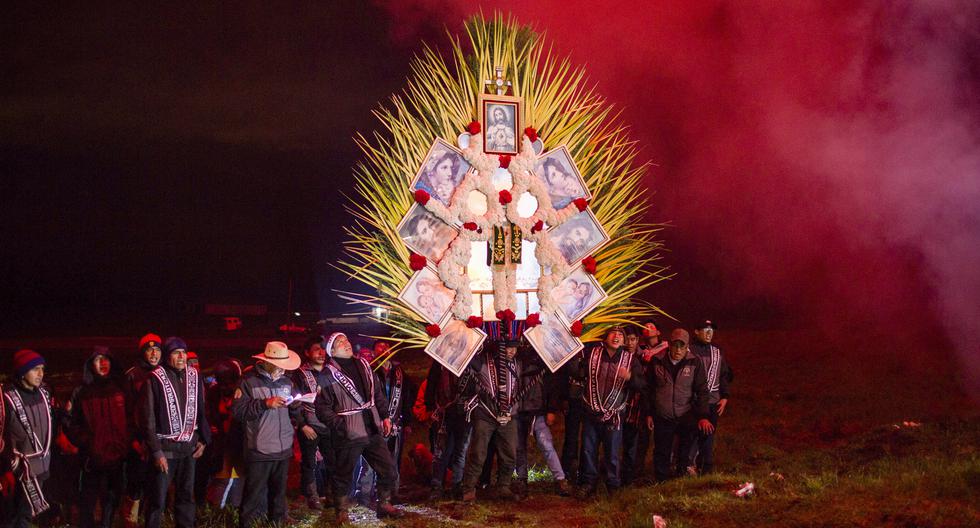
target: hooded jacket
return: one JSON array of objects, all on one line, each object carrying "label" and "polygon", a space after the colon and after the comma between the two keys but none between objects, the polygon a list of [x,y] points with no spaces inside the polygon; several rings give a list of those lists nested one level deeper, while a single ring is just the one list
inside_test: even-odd
[{"label": "hooded jacket", "polygon": [[[114,466],[122,462],[128,452],[132,437],[132,423],[129,417],[123,378],[115,360],[108,350],[95,350],[84,364],[82,385],[75,390],[72,396],[72,407],[69,424],[66,432],[69,439],[82,453],[87,467],[105,468]],[[101,376],[95,371],[94,360],[99,354],[108,358],[110,362],[110,370],[107,376]]]}]

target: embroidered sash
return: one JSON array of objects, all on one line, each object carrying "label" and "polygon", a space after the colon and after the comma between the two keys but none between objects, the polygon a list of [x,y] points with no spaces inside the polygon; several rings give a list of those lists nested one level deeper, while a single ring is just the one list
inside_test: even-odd
[{"label": "embroidered sash", "polygon": [[14,470],[19,466],[23,467],[19,480],[24,490],[31,509],[31,516],[34,517],[47,510],[50,506],[46,501],[39,483],[30,466],[29,459],[47,456],[50,448],[52,431],[52,426],[50,414],[50,405],[47,393],[44,389],[39,389],[43,400],[48,422],[46,441],[42,444],[28,418],[23,401],[15,388],[11,388],[6,394],[8,400],[11,404],[14,412],[28,436],[35,451],[31,454],[25,454],[13,449],[14,461]]},{"label": "embroidered sash", "polygon": [[339,365],[332,358],[326,365],[335,381],[341,386],[356,403],[356,407],[336,412],[337,415],[346,416],[356,414],[364,410],[374,407],[374,378],[369,365],[364,359],[356,358],[364,371],[368,373],[368,389],[370,396],[369,401],[365,401],[358,391],[355,383],[344,373]]},{"label": "embroidered sash", "polygon": [[710,361],[708,366],[707,383],[709,392],[718,392],[720,389],[719,379],[720,363],[720,349],[714,346],[710,346]]},{"label": "embroidered sash", "polygon": [[601,345],[594,348],[589,358],[588,373],[586,380],[586,402],[592,411],[600,413],[602,422],[613,421],[613,425],[618,429],[621,421],[620,412],[624,409],[628,402],[625,397],[617,405],[617,401],[622,396],[626,380],[618,375],[618,370],[622,368],[629,369],[634,355],[621,351],[613,384],[604,398],[601,393],[605,388],[601,386],[600,374],[601,356],[605,351]]},{"label": "embroidered sash", "polygon": [[390,390],[388,412],[394,423],[394,416],[401,416],[397,413],[400,408],[403,384],[403,373],[400,367],[392,365],[391,367],[394,371],[394,384]]},{"label": "embroidered sash", "polygon": [[182,413],[179,407],[179,402],[176,391],[163,367],[154,369],[151,373],[160,381],[166,403],[167,416],[170,427],[169,434],[157,434],[158,438],[172,440],[179,442],[190,442],[197,425],[198,391],[198,371],[193,368],[185,368],[186,381],[185,386],[185,407]]}]

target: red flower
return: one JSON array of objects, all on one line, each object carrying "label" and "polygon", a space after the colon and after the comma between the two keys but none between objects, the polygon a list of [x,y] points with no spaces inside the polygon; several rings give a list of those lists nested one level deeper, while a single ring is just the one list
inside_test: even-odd
[{"label": "red flower", "polygon": [[511,309],[507,309],[500,311],[496,312],[496,317],[500,320],[506,322],[515,320],[516,317],[514,313]]},{"label": "red flower", "polygon": [[506,154],[503,154],[498,156],[499,164],[500,168],[507,169],[511,160],[511,156]]},{"label": "red flower", "polygon": [[425,329],[427,333],[430,337],[434,338],[438,337],[441,333],[441,329],[438,324],[430,324],[426,325]]},{"label": "red flower", "polygon": [[532,313],[527,316],[526,321],[526,327],[531,328],[540,324],[541,324],[540,313]]},{"label": "red flower", "polygon": [[417,271],[421,270],[425,267],[427,263],[427,259],[424,255],[420,255],[413,252],[410,255],[410,267],[413,271]]},{"label": "red flower", "polygon": [[595,258],[591,255],[582,260],[583,268],[590,274],[595,274],[596,272],[597,262]]},{"label": "red flower", "polygon": [[573,202],[576,206],[580,212],[585,210],[588,206],[588,201],[584,198],[578,198],[573,201]]},{"label": "red flower", "polygon": [[470,316],[467,320],[467,326],[470,328],[476,328],[482,326],[483,322],[482,317],[478,316]]},{"label": "red flower", "polygon": [[414,194],[415,201],[424,206],[429,200],[430,196],[428,192],[423,189],[417,189]]},{"label": "red flower", "polygon": [[499,202],[504,205],[508,204],[512,201],[512,197],[511,193],[507,190],[500,190],[499,193]]},{"label": "red flower", "polygon": [[581,320],[577,320],[572,323],[570,329],[572,334],[577,337],[581,336],[583,329],[583,325]]},{"label": "red flower", "polygon": [[471,135],[475,135],[481,132],[481,126],[480,122],[474,120],[467,125],[466,129]]},{"label": "red flower", "polygon": [[532,226],[531,231],[532,234],[539,231],[543,230],[544,225],[542,220],[539,220]]},{"label": "red flower", "polygon": [[538,135],[536,129],[532,127],[529,127],[525,128],[524,133],[528,138],[532,143],[538,139]]},{"label": "red flower", "polygon": [[478,229],[478,225],[474,222],[465,222],[463,225],[464,228],[471,231],[477,231]]}]

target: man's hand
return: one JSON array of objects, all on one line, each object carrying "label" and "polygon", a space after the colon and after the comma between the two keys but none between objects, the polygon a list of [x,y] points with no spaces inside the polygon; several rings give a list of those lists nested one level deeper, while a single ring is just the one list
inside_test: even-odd
[{"label": "man's hand", "polygon": [[197,445],[194,452],[193,451],[192,457],[196,459],[201,457],[202,456],[204,452],[205,446],[206,445],[201,442],[197,442]]},{"label": "man's hand", "polygon": [[317,438],[317,434],[315,430],[311,426],[307,425],[303,425],[301,428],[302,433],[307,440],[314,440]]},{"label": "man's hand", "polygon": [[389,417],[382,421],[382,432],[385,437],[389,436],[393,429],[392,423]]},{"label": "man's hand", "polygon": [[155,466],[161,473],[168,473],[168,465],[167,461],[165,457],[160,457],[153,461]]},{"label": "man's hand", "polygon": [[546,414],[546,425],[551,426],[553,426],[556,420],[556,416],[555,413],[550,413],[550,412]]},{"label": "man's hand", "polygon": [[646,419],[646,423],[648,430],[653,431],[654,429],[654,420],[652,416],[647,416]]},{"label": "man's hand", "polygon": [[628,381],[631,377],[631,373],[629,369],[620,367],[617,372],[617,376],[623,379]]},{"label": "man's hand", "polygon": [[268,409],[276,409],[284,406],[285,402],[283,398],[278,396],[274,396],[266,399],[265,404]]},{"label": "man's hand", "polygon": [[727,398],[723,399],[720,399],[717,405],[717,412],[718,416],[724,415],[723,414],[727,406],[728,400]]},{"label": "man's hand", "polygon": [[714,431],[714,427],[708,419],[701,419],[698,423],[698,428],[702,433],[707,434],[712,434]]}]

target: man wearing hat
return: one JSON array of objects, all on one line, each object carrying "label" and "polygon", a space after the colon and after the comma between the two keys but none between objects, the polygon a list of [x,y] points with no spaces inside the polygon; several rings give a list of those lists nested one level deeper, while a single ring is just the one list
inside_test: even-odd
[{"label": "man wearing hat", "polygon": [[[242,424],[244,431],[244,449],[245,475],[244,489],[239,516],[240,527],[247,528],[267,516],[268,522],[283,524],[286,519],[286,487],[289,462],[292,454],[293,430],[289,402],[294,394],[293,383],[285,372],[296,370],[301,362],[299,356],[282,342],[268,342],[263,353],[253,356],[257,361],[254,369],[243,377],[232,404],[232,415]],[[299,404],[291,406],[295,416],[299,416]]]},{"label": "man wearing hat", "polygon": [[[649,386],[647,400],[648,411],[647,424],[653,430],[654,442],[654,462],[655,476],[658,481],[664,481],[683,473],[686,467],[692,443],[697,430],[705,434],[713,433],[713,427],[708,418],[708,393],[705,373],[701,361],[691,353],[689,346],[690,338],[686,330],[678,328],[671,332],[668,349],[653,355],[649,369]],[[676,469],[671,467],[672,450],[676,439],[679,445],[676,458]]]},{"label": "man wearing hat", "polygon": [[579,476],[580,496],[587,497],[595,492],[598,479],[600,443],[603,447],[606,469],[605,482],[608,493],[616,491],[621,486],[620,471],[622,452],[622,428],[630,391],[643,391],[646,385],[640,362],[624,348],[625,332],[621,326],[612,326],[606,332],[603,342],[588,349],[578,361],[578,375],[583,388],[582,399],[585,414],[582,427],[582,464]]},{"label": "man wearing hat", "polygon": [[[300,489],[307,499],[308,507],[315,510],[321,510],[320,494],[317,488],[316,470],[317,466],[317,450],[326,461],[328,457],[332,458],[329,429],[317,417],[312,403],[305,403],[301,403],[301,411],[297,420],[297,432],[301,455],[301,470]],[[326,380],[327,372],[325,368],[327,358],[325,337],[321,335],[309,337],[303,346],[304,361],[291,375],[294,387],[301,393],[317,393]],[[325,463],[326,470],[330,472],[330,464]]]},{"label": "man wearing hat", "polygon": [[180,337],[169,337],[164,341],[162,367],[152,370],[141,391],[143,427],[143,436],[152,465],[146,488],[147,503],[145,524],[146,528],[159,528],[166,505],[169,486],[174,484],[174,523],[178,528],[193,527],[195,518],[194,484],[196,459],[202,455],[206,444],[210,442],[210,429],[206,417],[203,382],[197,370],[187,367],[187,345]]},{"label": "man wearing hat", "polygon": [[717,328],[715,322],[707,319],[700,322],[694,332],[694,338],[690,346],[692,353],[701,360],[705,370],[709,394],[709,413],[708,418],[716,430],[710,434],[698,433],[697,440],[692,448],[689,464],[690,470],[702,474],[710,473],[713,469],[713,446],[717,428],[718,419],[725,411],[729,397],[729,384],[733,377],[733,373],[720,347],[712,341]]},{"label": "man wearing hat", "polygon": [[140,396],[143,386],[153,370],[159,366],[162,353],[162,340],[156,333],[147,333],[140,339],[138,347],[140,357],[135,365],[125,372],[126,401],[130,422],[130,427],[134,434],[131,451],[128,457],[126,468],[127,476],[126,481],[128,502],[123,511],[127,527],[137,526],[141,501],[147,477],[153,469],[146,448],[146,442],[142,435],[143,425],[142,408],[140,404]]},{"label": "man wearing hat", "polygon": [[378,517],[400,517],[402,513],[390,503],[396,476],[393,459],[384,439],[392,433],[392,423],[388,414],[388,403],[379,378],[372,370],[368,362],[361,358],[354,358],[350,342],[343,333],[335,332],[326,341],[328,379],[326,384],[321,386],[314,405],[318,419],[332,430],[335,456],[335,465],[332,477],[332,490],[337,513],[337,524],[348,522],[348,492],[351,488],[354,468],[361,455],[377,474],[378,501],[377,510]]},{"label": "man wearing hat", "polygon": [[30,520],[49,508],[42,489],[49,472],[51,457],[50,447],[55,425],[52,418],[49,392],[42,386],[45,370],[45,359],[33,350],[22,349],[16,352],[13,358],[13,380],[3,391],[4,422],[3,433],[2,467],[9,467],[17,481],[3,484],[12,488],[3,492],[13,494],[13,500],[5,505],[0,515],[0,527],[27,527]]}]

